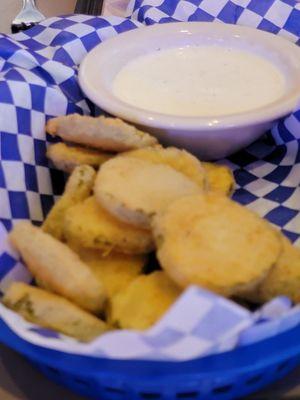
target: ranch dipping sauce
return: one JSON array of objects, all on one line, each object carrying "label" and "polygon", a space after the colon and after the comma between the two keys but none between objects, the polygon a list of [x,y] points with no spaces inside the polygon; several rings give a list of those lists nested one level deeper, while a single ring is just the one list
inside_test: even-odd
[{"label": "ranch dipping sauce", "polygon": [[113,83],[113,89],[114,95],[125,102],[142,109],[169,115],[206,117],[227,115],[240,113],[256,109],[274,102],[284,94],[286,84],[284,76],[277,67],[264,58],[247,51],[214,45],[215,46],[190,46],[179,48],[172,48],[154,52],[131,61],[120,70]]}]

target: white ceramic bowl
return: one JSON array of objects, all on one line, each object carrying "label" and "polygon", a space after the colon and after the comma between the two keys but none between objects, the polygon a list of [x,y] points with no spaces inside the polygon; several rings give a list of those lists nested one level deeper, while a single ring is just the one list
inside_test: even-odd
[{"label": "white ceramic bowl", "polygon": [[[286,115],[293,111],[300,97],[300,49],[294,44],[272,34],[246,27],[217,23],[190,22],[182,23],[159,24],[130,31],[119,35],[104,42],[91,51],[83,61],[80,67],[79,80],[82,89],[88,98],[105,111],[130,122],[155,135],[162,143],[186,148],[204,159],[216,159],[224,157],[248,145],[255,140],[264,132],[269,129],[277,119]],[[139,56],[161,49],[204,44],[202,45],[218,44],[251,51],[271,61],[286,77],[286,90],[282,97],[272,103],[261,108],[242,113],[223,116],[203,117],[188,117],[167,115],[141,109],[124,102],[113,94],[112,84],[116,75],[124,65]],[[257,92],[259,97],[259,86]]]}]

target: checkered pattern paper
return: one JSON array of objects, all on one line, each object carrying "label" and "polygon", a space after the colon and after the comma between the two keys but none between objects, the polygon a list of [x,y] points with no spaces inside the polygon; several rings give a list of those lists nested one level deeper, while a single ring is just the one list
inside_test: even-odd
[{"label": "checkered pattern paper", "polygon": [[131,0],[127,10],[127,15],[149,25],[156,23],[179,21],[218,21],[233,24],[238,24],[253,27],[281,35],[295,42],[299,41],[300,31],[299,19],[300,17],[300,8],[299,3],[295,0],[222,0],[184,0],[180,1],[166,0]]},{"label": "checkered pattern paper", "polygon": [[[11,281],[16,279],[30,283],[31,277],[7,242],[7,234],[14,224],[24,218],[40,224],[64,187],[64,177],[59,171],[49,168],[45,155],[47,144],[53,140],[44,133],[44,125],[49,117],[71,113],[89,114],[94,112],[94,107],[83,95],[78,85],[77,75],[79,63],[89,51],[104,40],[130,29],[137,29],[140,25],[177,21],[217,21],[251,26],[281,35],[300,45],[300,3],[294,0],[131,0],[127,10],[128,18],[70,15],[48,19],[30,30],[14,35],[0,35],[0,289],[3,293]],[[162,320],[147,332],[121,331],[108,333],[90,344],[83,344],[52,331],[42,329],[26,322],[0,304],[0,317],[18,334],[29,341],[43,346],[68,352],[126,359],[185,360],[230,349],[274,335],[300,323],[300,311],[298,307],[292,307],[287,298],[277,298],[254,314],[232,302],[199,288],[191,287],[180,298]],[[251,146],[223,161],[233,169],[237,185],[234,199],[257,212],[283,231],[296,245],[300,243],[300,110],[296,110],[293,114],[282,120],[265,136]]]}]

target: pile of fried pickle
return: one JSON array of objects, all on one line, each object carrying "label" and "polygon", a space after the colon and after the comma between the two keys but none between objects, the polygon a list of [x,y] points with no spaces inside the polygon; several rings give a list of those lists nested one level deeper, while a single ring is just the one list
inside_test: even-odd
[{"label": "pile of fried pickle", "polygon": [[250,210],[230,199],[234,189],[234,179],[230,169],[223,165],[202,162],[185,150],[161,146],[154,137],[116,118],[70,115],[49,120],[45,130],[63,141],[48,146],[47,155],[53,165],[70,175],[63,194],[52,209],[41,227],[37,227],[28,222],[19,222],[8,236],[12,245],[19,253],[34,279],[34,286],[15,281],[11,284],[4,295],[3,303],[29,321],[87,342],[112,329],[129,329],[144,330],[156,323],[189,285],[197,285],[229,298],[261,304],[277,295],[287,295],[295,302],[299,302],[300,272],[300,250],[269,223]]}]

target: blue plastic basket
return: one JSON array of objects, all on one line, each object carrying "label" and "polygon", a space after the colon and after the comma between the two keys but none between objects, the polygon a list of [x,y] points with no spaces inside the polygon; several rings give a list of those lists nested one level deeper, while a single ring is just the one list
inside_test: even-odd
[{"label": "blue plastic basket", "polygon": [[0,341],[4,344],[21,353],[43,372],[46,376],[57,383],[61,384],[82,395],[101,400],[126,400],[159,399],[163,400],[180,399],[222,400],[239,398],[254,392],[283,377],[300,363],[300,326],[269,339],[228,352],[185,362],[172,362],[126,361],[87,357],[63,353],[39,347],[26,342],[11,331],[4,322],[0,319]]},{"label": "blue plastic basket", "polygon": [[[27,190],[41,195],[41,206],[43,214],[50,208],[60,185],[55,186],[55,190],[49,194],[39,193],[38,180],[50,180],[44,158],[46,142],[44,135],[37,136],[38,122],[44,128],[44,118],[53,116],[53,109],[45,100],[45,95],[60,107],[58,113],[82,112],[86,105],[76,82],[77,64],[85,49],[89,51],[105,37],[135,28],[139,22],[149,24],[174,21],[178,16],[179,0],[164,0],[159,7],[151,6],[145,0],[132,1],[133,19],[118,20],[97,18],[86,16],[68,16],[55,18],[24,33],[19,42],[9,36],[1,37],[2,57],[11,61],[4,64],[4,72],[21,92],[31,93],[32,111],[19,106],[19,100],[15,103],[6,80],[1,81],[2,98],[0,108],[9,121],[11,115],[17,115],[17,126],[11,125],[1,138],[3,151],[1,157],[11,165],[12,161],[18,167],[25,164],[20,155],[23,142],[32,141],[33,154],[30,163],[26,165],[27,182],[24,189],[22,181],[16,192],[9,191],[5,185],[4,175],[11,173],[11,169],[3,167],[0,172],[0,187],[7,190],[7,201],[2,208],[8,211],[1,221],[7,230],[15,220],[30,218],[30,208],[27,201]],[[233,399],[248,395],[283,377],[300,363],[300,325],[272,338],[225,353],[184,362],[142,361],[121,361],[68,354],[36,346],[25,341],[18,336],[0,319],[0,341],[23,355],[38,367],[46,376],[80,394],[100,400],[175,399]],[[235,168],[240,189],[235,199],[245,204],[257,201],[257,195],[247,185],[255,179],[265,178],[278,186],[260,198],[274,201],[275,214],[268,209],[265,216],[282,228],[294,241],[298,237],[295,233],[288,231],[286,218],[280,218],[280,212],[293,213],[281,200],[291,194],[289,186],[286,190],[284,183],[292,169],[288,155],[292,140],[299,150],[299,111],[292,117],[280,121],[274,130],[277,142],[282,145],[274,150],[264,142],[262,149],[245,150],[231,160]],[[253,27],[288,36],[299,44],[298,20],[300,11],[293,0],[254,0],[247,2],[242,0],[228,1],[221,11],[218,0],[209,2],[189,1],[190,8],[182,7],[182,19],[187,20],[216,20],[233,23],[242,23],[241,19],[248,15],[253,17],[247,20]],[[34,70],[38,72],[36,80],[32,81],[32,72],[24,68],[20,76],[19,67],[15,70],[10,57],[20,45],[25,63],[35,57]],[[47,59],[32,49],[41,49],[52,55],[50,64],[64,61],[64,68],[59,70],[61,74],[65,73],[65,80],[54,86],[58,76],[48,68],[44,71],[42,66]],[[253,161],[271,163],[274,168],[271,174],[267,167],[263,175],[246,170]],[[12,267],[12,258],[4,252],[1,262],[6,261],[5,275]],[[89,34],[81,36],[83,25]],[[51,171],[51,179],[57,175],[57,171]],[[297,163],[300,159],[292,152]],[[271,9],[269,21],[267,8]],[[42,86],[38,81],[42,75]],[[24,46],[30,47],[26,53]]]}]

